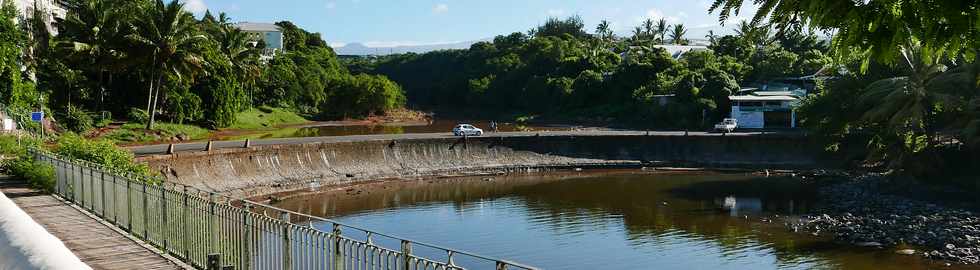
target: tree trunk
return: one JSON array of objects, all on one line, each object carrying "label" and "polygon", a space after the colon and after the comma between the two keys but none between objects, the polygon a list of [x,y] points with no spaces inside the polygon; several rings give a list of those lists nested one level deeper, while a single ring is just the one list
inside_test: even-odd
[{"label": "tree trunk", "polygon": [[146,108],[146,112],[149,112],[151,108],[151,105],[154,92],[155,80],[156,75],[154,70],[155,69],[151,68],[150,78],[150,82],[148,92],[148,99]]},{"label": "tree trunk", "polygon": [[159,98],[160,89],[162,84],[163,73],[162,71],[157,75],[156,88],[153,96],[152,105],[149,116],[150,118],[147,124],[147,130],[152,130],[153,125],[155,121],[156,110],[157,106],[157,102]]},{"label": "tree trunk", "polygon": [[152,99],[154,92],[154,80],[156,77],[156,73],[155,75],[157,64],[155,60],[156,60],[156,55],[154,52],[153,60],[150,72],[150,79],[149,77],[150,83],[149,88],[148,99],[146,108],[146,112],[149,112],[151,108]]}]

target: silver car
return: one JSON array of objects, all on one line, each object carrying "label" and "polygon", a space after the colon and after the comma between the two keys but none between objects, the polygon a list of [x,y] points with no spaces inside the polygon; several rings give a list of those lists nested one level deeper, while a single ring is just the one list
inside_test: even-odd
[{"label": "silver car", "polygon": [[472,125],[468,124],[460,124],[453,128],[453,134],[456,136],[483,136],[483,130]]}]

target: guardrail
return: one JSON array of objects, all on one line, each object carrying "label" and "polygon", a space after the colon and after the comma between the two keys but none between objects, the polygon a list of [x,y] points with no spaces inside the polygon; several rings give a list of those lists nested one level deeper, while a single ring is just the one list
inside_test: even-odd
[{"label": "guardrail", "polygon": [[411,270],[422,269],[443,270],[466,269],[537,269],[532,267],[509,261],[406,239],[334,221],[244,200],[231,198],[154,178],[113,171],[93,163],[63,158],[51,153],[34,149],[30,151],[38,160],[54,166],[56,174],[55,193],[122,229],[195,267],[203,269],[394,269]]}]

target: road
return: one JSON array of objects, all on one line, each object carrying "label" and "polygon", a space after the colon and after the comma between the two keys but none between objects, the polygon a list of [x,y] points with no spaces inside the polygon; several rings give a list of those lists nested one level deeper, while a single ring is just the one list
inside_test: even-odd
[{"label": "road", "polygon": [[[330,143],[381,140],[399,140],[445,138],[453,138],[452,133],[420,133],[364,135],[317,137],[282,138],[250,140],[250,146],[277,145],[305,144],[312,143]],[[597,130],[588,130],[586,131],[554,131],[532,132],[503,132],[486,134],[481,137],[516,137],[539,136],[643,136],[647,135],[654,136],[685,136],[685,131],[649,131]],[[138,156],[166,154],[170,144],[159,144],[155,145],[137,146],[126,148]],[[175,152],[192,151],[202,151],[206,149],[207,142],[195,142],[174,144]],[[242,148],[246,141],[215,141],[211,144],[213,149],[230,148]],[[764,134],[759,132],[735,132],[726,134],[724,136],[753,136]],[[723,136],[721,133],[695,132],[688,132],[687,136]],[[796,132],[767,132],[765,134],[800,134]]]}]

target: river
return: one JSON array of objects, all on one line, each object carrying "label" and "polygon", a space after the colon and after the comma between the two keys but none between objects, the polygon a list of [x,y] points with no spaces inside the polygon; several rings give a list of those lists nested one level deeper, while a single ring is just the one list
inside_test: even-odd
[{"label": "river", "polygon": [[[277,206],[413,239],[512,260],[547,269],[909,269],[980,269],[975,267],[956,266],[950,267],[915,256],[898,255],[891,249],[870,249],[841,246],[824,237],[789,232],[782,223],[785,217],[806,213],[816,200],[813,196],[814,185],[789,177],[764,177],[748,174],[696,173],[656,173],[637,171],[601,171],[444,179],[377,182],[350,187],[337,188],[282,200]],[[326,224],[313,224],[328,231]]]}]

